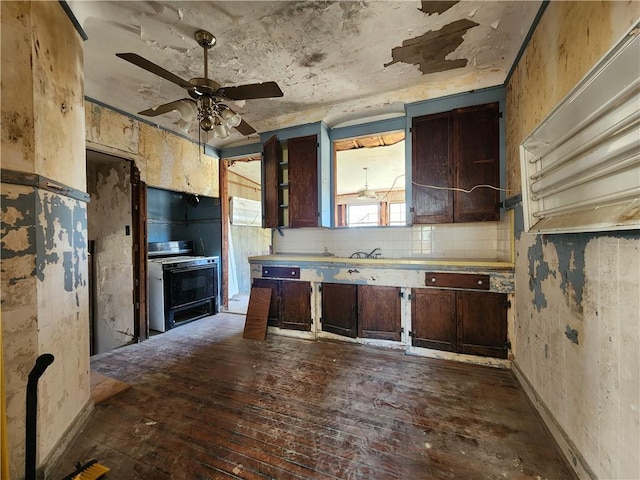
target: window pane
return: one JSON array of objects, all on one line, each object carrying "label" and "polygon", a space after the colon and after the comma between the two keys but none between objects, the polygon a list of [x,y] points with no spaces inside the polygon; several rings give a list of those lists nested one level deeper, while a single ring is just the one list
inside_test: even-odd
[{"label": "window pane", "polygon": [[379,223],[379,204],[367,204],[363,205],[347,205],[347,225],[352,227],[361,226],[377,226]]},{"label": "window pane", "polygon": [[389,225],[406,225],[406,203],[389,203]]}]

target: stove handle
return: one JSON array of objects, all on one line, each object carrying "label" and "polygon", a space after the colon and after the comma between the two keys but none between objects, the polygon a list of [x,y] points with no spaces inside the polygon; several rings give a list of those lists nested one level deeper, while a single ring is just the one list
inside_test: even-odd
[{"label": "stove handle", "polygon": [[166,269],[170,273],[179,273],[183,272],[200,270],[207,269],[214,269],[216,264],[212,263],[208,263],[210,264],[194,266],[186,267],[170,267]]}]

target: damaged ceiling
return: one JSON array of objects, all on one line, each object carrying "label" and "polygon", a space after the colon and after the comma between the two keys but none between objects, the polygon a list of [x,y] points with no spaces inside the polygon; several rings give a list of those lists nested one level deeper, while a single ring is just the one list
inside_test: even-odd
[{"label": "damaged ceiling", "polygon": [[[404,114],[403,104],[503,84],[542,2],[446,1],[277,1],[177,2],[153,1],[89,2],[71,0],[68,4],[89,38],[85,42],[85,96],[131,114],[189,96],[181,87],[117,57],[116,53],[131,52],[139,55],[186,80],[204,76],[203,51],[193,38],[196,30],[205,29],[216,35],[217,43],[209,52],[209,77],[225,87],[268,81],[278,82],[284,97],[226,102],[259,132],[324,120],[329,127]],[[208,133],[207,143],[216,147],[255,142],[259,135],[245,137],[236,132],[223,141]],[[147,119],[153,123],[177,132],[178,113],[174,111]],[[198,128],[190,129],[190,137],[198,142]]]}]

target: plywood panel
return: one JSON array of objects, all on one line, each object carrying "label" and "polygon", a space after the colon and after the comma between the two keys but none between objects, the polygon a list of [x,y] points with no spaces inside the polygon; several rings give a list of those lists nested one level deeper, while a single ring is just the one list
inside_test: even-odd
[{"label": "plywood panel", "polygon": [[248,308],[243,335],[243,338],[259,340],[264,340],[266,336],[267,325],[269,313],[269,309],[271,300],[271,289],[267,288],[263,288],[253,287],[251,290]]}]

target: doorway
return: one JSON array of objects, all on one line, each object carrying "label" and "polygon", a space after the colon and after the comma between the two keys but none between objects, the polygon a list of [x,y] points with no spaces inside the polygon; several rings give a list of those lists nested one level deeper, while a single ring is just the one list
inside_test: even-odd
[{"label": "doorway", "polygon": [[251,286],[251,275],[248,257],[269,254],[271,250],[271,230],[262,228],[261,159],[258,155],[223,160],[222,164],[224,185],[223,189],[226,206],[223,221],[226,225],[225,243],[227,252],[224,256],[227,273],[226,310],[231,313],[246,314]]},{"label": "doorway", "polygon": [[89,248],[90,348],[91,355],[108,351],[121,346],[146,339],[148,335],[146,297],[146,187],[139,177],[139,172],[132,161],[87,149],[87,190],[90,195],[90,201],[87,208]]}]

